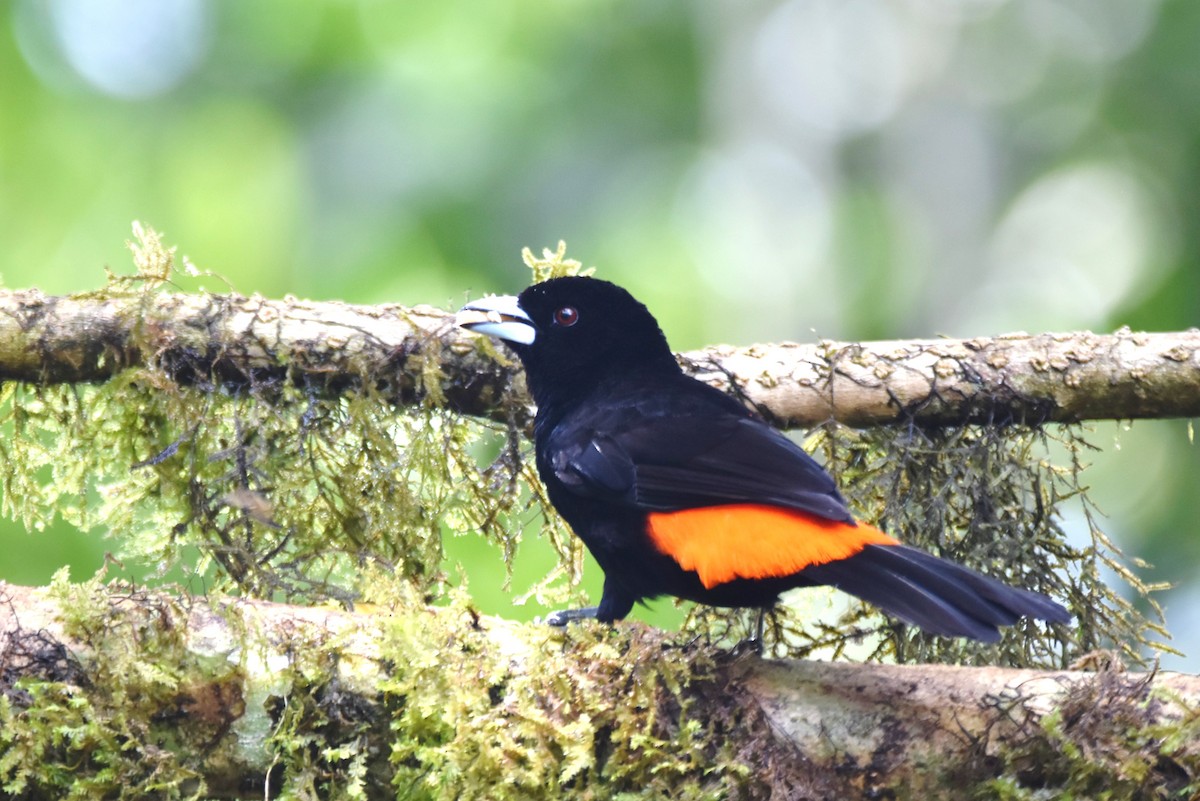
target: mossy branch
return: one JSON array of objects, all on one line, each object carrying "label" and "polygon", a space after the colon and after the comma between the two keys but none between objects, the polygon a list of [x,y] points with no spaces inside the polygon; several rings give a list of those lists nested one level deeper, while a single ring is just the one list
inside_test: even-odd
[{"label": "mossy branch", "polygon": [[155,786],[164,797],[515,798],[607,797],[738,798],[965,797],[1185,797],[1200,785],[1200,677],[1153,674],[766,661],[694,644],[682,647],[668,636],[634,624],[611,629],[590,625],[558,630],[478,617],[460,602],[437,609],[400,597],[385,609],[350,612],[245,600],[195,599],[59,581],[41,590],[0,584],[0,784],[17,797],[52,797],[81,787],[95,797],[123,798]]},{"label": "mossy branch", "polygon": [[[92,383],[110,380],[126,367],[147,365],[159,368],[177,383],[212,388],[276,383],[287,377],[316,396],[330,397],[369,386],[376,396],[409,405],[434,392],[452,408],[468,414],[501,418],[522,413],[518,406],[505,406],[505,390],[512,377],[511,366],[478,337],[456,329],[449,313],[429,307],[368,306],[224,294],[142,293],[48,296],[37,290],[0,290],[0,378],[35,384]],[[425,380],[432,375],[437,377],[436,386]]]},{"label": "mossy branch", "polygon": [[[236,386],[285,376],[314,392],[330,396],[371,383],[378,395],[406,405],[435,393],[457,412],[503,420],[528,420],[529,402],[525,393],[508,391],[519,375],[516,365],[482,339],[454,328],[451,313],[429,307],[370,306],[222,294],[136,293],[55,297],[33,290],[0,290],[0,378],[39,384],[107,381],[126,366],[150,363],[181,383]],[[859,427],[909,421],[929,425],[1006,421],[1041,422],[1200,416],[1200,329],[1181,332],[1095,334],[1091,332],[852,344],[832,342],[712,348],[680,356],[685,368],[702,379],[740,393],[780,426],[811,426],[832,419]]]}]

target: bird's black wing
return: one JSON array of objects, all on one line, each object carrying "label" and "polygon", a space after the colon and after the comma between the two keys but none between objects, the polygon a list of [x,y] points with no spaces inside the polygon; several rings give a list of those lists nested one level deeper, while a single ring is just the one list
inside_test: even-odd
[{"label": "bird's black wing", "polygon": [[572,493],[602,498],[649,511],[668,511],[707,506],[743,503],[782,506],[840,522],[853,520],[831,477],[812,457],[788,438],[756,418],[725,413],[696,413],[644,416],[632,408],[598,416],[593,425],[576,423],[562,428],[551,436],[546,455],[556,477]]}]

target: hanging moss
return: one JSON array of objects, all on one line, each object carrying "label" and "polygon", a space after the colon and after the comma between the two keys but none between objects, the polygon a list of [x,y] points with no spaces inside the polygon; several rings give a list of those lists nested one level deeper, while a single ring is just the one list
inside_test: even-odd
[{"label": "hanging moss", "polygon": [[[0,511],[35,530],[60,517],[78,528],[117,535],[119,556],[163,573],[174,566],[204,577],[211,589],[298,600],[357,597],[356,577],[365,564],[378,565],[431,594],[441,592],[442,536],[479,531],[511,558],[522,522],[543,499],[525,489],[533,478],[516,429],[459,416],[443,408],[436,360],[418,354],[406,369],[428,388],[422,403],[398,409],[373,392],[373,383],[360,376],[360,389],[331,398],[291,379],[286,369],[244,376],[236,383],[221,375],[198,375],[172,364],[170,373],[152,363],[131,366],[101,386],[35,386],[9,382],[0,387]],[[169,273],[172,254],[149,232],[134,246],[140,270],[136,277],[112,278],[109,293],[156,292]],[[578,566],[578,547],[552,517],[546,531],[568,566]],[[187,385],[171,380],[169,375],[191,375]]]},{"label": "hanging moss", "polygon": [[[1026,619],[1004,630],[1001,642],[995,645],[934,636],[884,616],[868,604],[855,602],[835,625],[810,623],[792,606],[784,604],[774,614],[767,632],[771,653],[784,657],[841,656],[852,648],[856,658],[887,661],[1066,668],[1093,651],[1112,648],[1128,663],[1145,665],[1155,651],[1171,652],[1161,612],[1152,594],[1162,587],[1141,582],[1134,571],[1145,564],[1127,559],[1102,530],[1082,484],[1083,454],[1091,449],[1081,427],[1015,425],[944,428],[891,427],[865,430],[830,424],[812,433],[805,446],[823,456],[859,517],[873,521],[907,543],[1065,602],[1075,619],[1067,626]],[[753,613],[699,610],[691,625],[728,641],[750,635]],[[1061,521],[1062,509],[1074,504],[1089,525],[1090,542],[1080,548],[1069,543]],[[1145,612],[1105,581],[1104,572],[1120,578],[1149,611]]]}]

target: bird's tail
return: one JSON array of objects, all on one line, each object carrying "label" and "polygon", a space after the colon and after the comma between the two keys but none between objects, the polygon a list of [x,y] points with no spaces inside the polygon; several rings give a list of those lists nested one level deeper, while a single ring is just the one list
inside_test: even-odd
[{"label": "bird's tail", "polygon": [[1026,616],[1057,623],[1068,623],[1072,617],[1064,607],[1042,594],[1009,586],[995,579],[917,549],[897,544],[879,545],[871,544],[849,558],[809,567],[802,574],[819,583],[835,586],[931,633],[994,642],[1001,636],[998,627],[1012,624]]}]

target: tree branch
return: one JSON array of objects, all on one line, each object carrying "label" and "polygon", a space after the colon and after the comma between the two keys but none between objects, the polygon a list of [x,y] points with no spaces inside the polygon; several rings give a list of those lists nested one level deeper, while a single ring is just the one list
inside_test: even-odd
[{"label": "tree branch", "polygon": [[107,381],[127,366],[151,364],[184,384],[241,386],[287,378],[330,396],[369,383],[384,397],[399,403],[411,403],[425,395],[429,364],[441,370],[440,389],[449,404],[466,414],[503,417],[509,412],[502,399],[512,376],[511,366],[498,362],[476,337],[454,327],[452,314],[428,307],[374,306],[215,294],[135,293],[108,295],[48,296],[37,290],[0,290],[0,378],[42,384]]},{"label": "tree branch", "polygon": [[[428,307],[374,306],[209,294],[138,293],[55,297],[32,290],[0,290],[0,378],[37,384],[105,381],[127,366],[151,364],[184,383],[238,385],[286,377],[322,393],[334,394],[367,384],[396,403],[410,403],[433,391],[462,413],[501,419],[528,420],[529,400],[514,379],[520,371],[482,338],[457,330],[449,313]],[[782,426],[810,426],[831,419],[858,426],[908,422],[928,425],[1017,421],[1036,422],[1200,416],[1200,329],[1182,332],[1093,334],[1089,332],[852,344],[832,342],[713,348],[680,356],[686,370],[713,384],[737,392]]]},{"label": "tree branch", "polygon": [[[517,790],[530,775],[545,783],[521,797],[553,797],[603,782],[610,793],[641,775],[638,760],[648,760],[647,776],[666,770],[666,759],[681,765],[668,781],[703,781],[736,797],[942,797],[999,777],[1093,795],[1066,781],[1137,782],[1156,791],[1127,797],[1165,797],[1200,779],[1199,725],[1200,677],[1179,675],[765,661],[679,645],[643,626],[554,628],[478,617],[465,608],[400,607],[379,612],[305,608],[252,600],[201,600],[85,585],[35,589],[0,584],[0,722],[10,727],[0,726],[0,783],[25,752],[36,753],[48,783],[56,760],[75,765],[83,782],[94,765],[111,781],[134,762],[164,778],[184,774],[206,795],[260,797],[281,760],[292,777],[343,763],[341,777],[357,776],[367,797],[388,797],[407,770],[450,797],[486,797],[489,776]],[[1073,759],[1088,761],[1083,780],[1054,773]],[[41,735],[59,746],[38,752],[31,742]],[[658,739],[670,744],[670,757],[654,749]],[[120,734],[104,754],[110,728]]]},{"label": "tree branch", "polygon": [[783,426],[809,425],[831,418],[850,425],[865,426],[911,421],[926,425],[1009,422],[1074,422],[1083,420],[1188,417],[1200,415],[1200,329],[1171,333],[1135,333],[1125,330],[1105,336],[1088,332],[1005,335],[991,338],[894,341],[855,344],[824,341],[814,345],[786,344],[716,349],[686,357],[698,377],[721,384],[721,377],[733,377],[751,401]]}]

